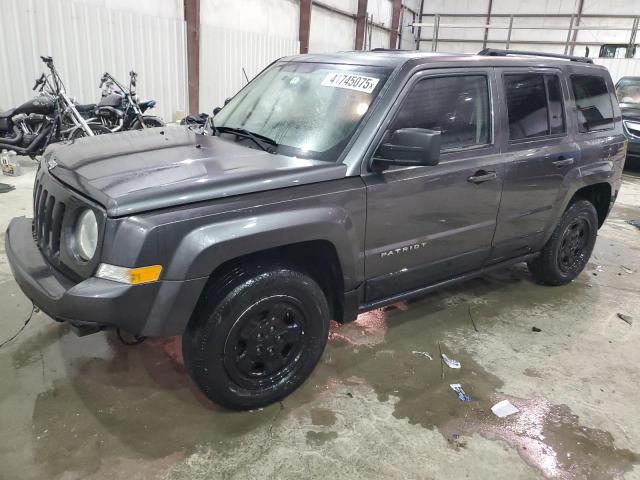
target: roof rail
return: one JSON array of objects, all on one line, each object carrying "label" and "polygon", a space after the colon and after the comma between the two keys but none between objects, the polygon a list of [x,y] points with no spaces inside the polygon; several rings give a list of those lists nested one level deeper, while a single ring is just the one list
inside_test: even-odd
[{"label": "roof rail", "polygon": [[477,55],[486,56],[506,56],[510,55],[525,56],[533,56],[553,58],[561,59],[584,63],[593,64],[593,59],[586,57],[580,57],[576,56],[559,54],[519,50],[506,50],[500,49],[486,48],[477,53]]}]

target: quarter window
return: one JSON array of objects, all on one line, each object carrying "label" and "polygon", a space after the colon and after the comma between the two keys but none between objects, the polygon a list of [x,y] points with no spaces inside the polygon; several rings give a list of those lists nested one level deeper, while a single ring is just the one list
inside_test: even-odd
[{"label": "quarter window", "polygon": [[571,77],[572,86],[578,113],[579,132],[586,132],[596,130],[605,130],[613,127],[613,108],[611,99],[611,95],[608,90],[604,78],[597,76],[578,75]]},{"label": "quarter window", "polygon": [[559,79],[556,75],[530,74],[510,74],[503,77],[506,90],[510,140],[518,140],[543,136],[553,134],[561,134],[565,132],[565,124],[563,108],[562,92]]},{"label": "quarter window", "polygon": [[490,115],[488,85],[486,75],[462,75],[460,76],[437,77],[424,79],[415,84],[404,101],[392,125],[392,130],[403,128],[422,128],[441,132],[441,151],[449,151],[490,144]]}]

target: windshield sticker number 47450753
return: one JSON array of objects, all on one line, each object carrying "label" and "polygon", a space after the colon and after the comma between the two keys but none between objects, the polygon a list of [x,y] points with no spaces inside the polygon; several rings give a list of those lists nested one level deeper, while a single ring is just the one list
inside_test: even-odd
[{"label": "windshield sticker number 47450753", "polygon": [[322,86],[342,88],[354,90],[370,94],[375,88],[380,79],[377,78],[364,76],[360,75],[348,74],[336,72],[328,73],[321,84]]}]

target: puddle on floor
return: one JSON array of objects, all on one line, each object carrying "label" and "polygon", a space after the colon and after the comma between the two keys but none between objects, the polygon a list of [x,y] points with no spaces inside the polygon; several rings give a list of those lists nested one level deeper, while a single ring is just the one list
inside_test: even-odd
[{"label": "puddle on floor", "polygon": [[[373,387],[380,401],[395,400],[393,416],[440,432],[453,448],[466,448],[466,438],[477,433],[487,439],[505,442],[517,451],[522,459],[549,478],[576,479],[619,479],[640,461],[640,455],[629,450],[617,449],[611,433],[582,425],[566,405],[553,405],[543,398],[521,399],[499,393],[504,382],[480,366],[470,355],[445,341],[447,331],[462,326],[474,334],[472,323],[465,314],[467,308],[481,309],[482,313],[476,321],[484,329],[497,317],[492,305],[483,304],[473,306],[462,296],[454,303],[455,288],[452,296],[444,292],[426,299],[361,315],[354,324],[334,325],[332,331],[333,341],[328,350],[330,357],[328,364],[336,369],[328,374],[333,378],[361,378],[364,383]],[[528,274],[517,270],[488,279],[478,279],[476,287],[487,290],[502,282],[523,280]],[[496,417],[490,410],[492,405],[504,399],[510,400],[521,412],[503,419]],[[471,398],[471,404],[460,401],[450,387],[451,383],[460,383]],[[577,283],[565,287],[558,298],[567,299],[588,287]],[[440,349],[448,356],[461,362],[462,369],[451,369],[439,361]],[[543,374],[531,367],[522,374],[536,378],[543,378]],[[548,303],[559,293],[557,289],[547,289],[544,295]],[[412,317],[435,313],[426,325]],[[362,336],[368,336],[375,341],[365,341]],[[374,332],[378,324],[383,332]],[[427,352],[433,360],[421,353],[411,352]],[[515,306],[519,298],[513,298]]]},{"label": "puddle on floor", "polygon": [[[361,315],[355,323],[344,325],[332,324],[329,344],[319,367],[305,385],[280,404],[247,413],[227,412],[210,403],[194,386],[183,369],[179,338],[150,340],[137,347],[122,346],[111,332],[94,339],[78,339],[57,325],[20,345],[13,355],[14,368],[26,368],[35,361],[40,346],[59,349],[65,359],[66,375],[51,382],[52,387],[37,396],[33,413],[34,460],[49,479],[73,470],[84,476],[104,468],[112,459],[136,457],[144,461],[156,461],[166,457],[185,458],[203,445],[209,445],[217,455],[232,455],[243,436],[261,427],[275,428],[294,410],[308,414],[311,421],[306,437],[307,446],[320,447],[338,438],[332,429],[340,412],[313,406],[320,393],[364,383],[372,388],[381,402],[393,401],[393,417],[441,433],[453,448],[465,448],[469,438],[477,433],[490,440],[505,442],[517,451],[522,459],[549,477],[569,479],[619,478],[640,460],[636,453],[617,448],[610,433],[586,427],[566,406],[551,404],[545,398],[521,399],[499,394],[504,382],[479,365],[469,353],[447,340],[447,333],[462,327],[474,336],[473,317],[480,331],[495,323],[501,310],[536,303],[554,304],[583,298],[586,286],[576,282],[561,289],[539,289],[532,300],[532,289],[522,283],[530,281],[526,270],[517,268],[425,297]],[[521,412],[501,420],[491,414],[490,406],[508,397]],[[492,304],[490,293],[507,288],[512,303]],[[440,365],[439,350],[463,364],[459,370]],[[461,402],[449,386],[459,382],[473,402]],[[533,368],[524,374],[536,378],[544,376]],[[428,352],[432,359],[413,352]]]}]

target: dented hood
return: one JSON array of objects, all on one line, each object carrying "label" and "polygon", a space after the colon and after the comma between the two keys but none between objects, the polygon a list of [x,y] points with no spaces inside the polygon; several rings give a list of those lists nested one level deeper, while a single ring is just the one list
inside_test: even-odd
[{"label": "dented hood", "polygon": [[346,165],[273,154],[247,147],[250,141],[246,140],[241,144],[215,137],[197,135],[184,127],[163,127],[80,139],[72,143],[68,142],[50,145],[43,157],[42,168],[48,168],[52,175],[75,190],[103,205],[109,216],[122,216],[155,209],[249,193],[343,178],[346,172]]}]

